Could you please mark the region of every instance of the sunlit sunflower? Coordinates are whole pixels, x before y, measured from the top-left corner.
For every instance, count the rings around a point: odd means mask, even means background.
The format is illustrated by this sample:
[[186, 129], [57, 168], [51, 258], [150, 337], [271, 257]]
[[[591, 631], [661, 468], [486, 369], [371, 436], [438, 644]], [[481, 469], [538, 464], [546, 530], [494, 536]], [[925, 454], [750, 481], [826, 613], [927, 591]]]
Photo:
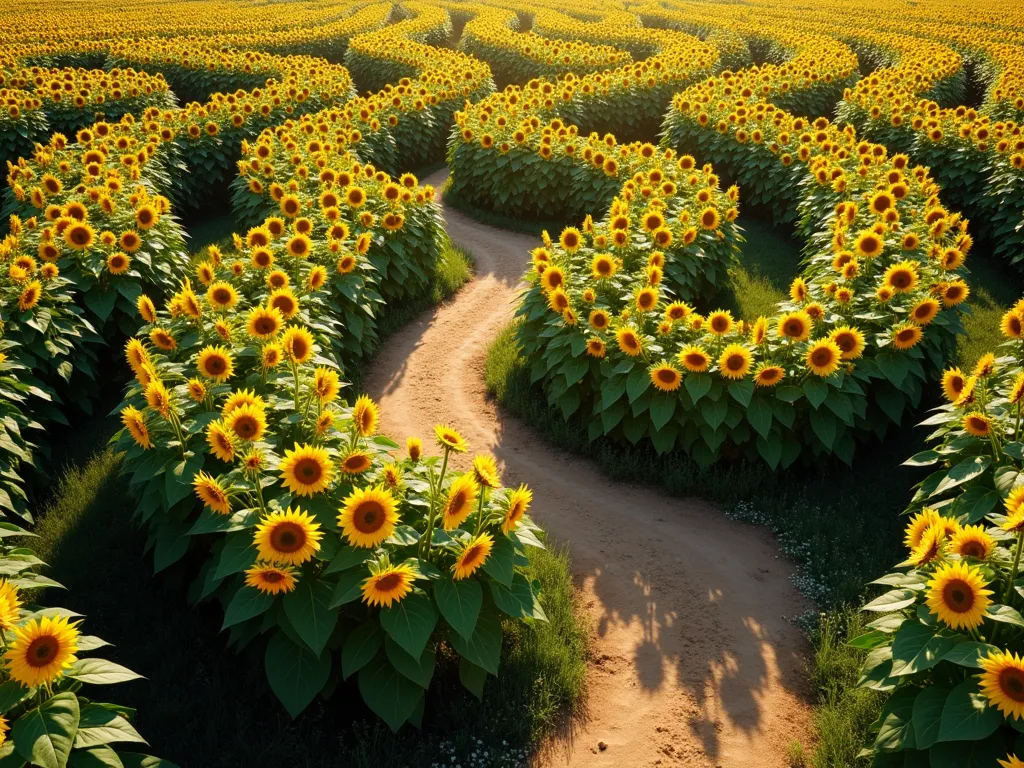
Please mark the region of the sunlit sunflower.
[[422, 442], [420, 438], [412, 436], [408, 436], [406, 442], [407, 452], [410, 460], [414, 463], [418, 462], [420, 460], [422, 453]]
[[903, 261], [889, 267], [884, 274], [884, 285], [898, 293], [902, 293], [912, 290], [917, 286], [919, 279], [918, 271], [916, 263], [911, 261]]
[[605, 343], [600, 338], [594, 337], [590, 337], [587, 341], [586, 351], [588, 355], [597, 359], [602, 359], [605, 357], [607, 349]]
[[295, 444], [294, 449], [286, 450], [279, 467], [282, 482], [287, 489], [300, 496], [312, 496], [325, 490], [331, 483], [334, 471], [327, 450], [309, 445], [301, 445]]
[[725, 335], [732, 329], [734, 322], [730, 311], [725, 310], [717, 310], [708, 315], [707, 320], [707, 326], [711, 332], [717, 335]]
[[311, 559], [316, 551], [320, 549], [320, 540], [323, 535], [319, 525], [312, 516], [302, 511], [289, 508], [284, 512], [272, 512], [264, 518], [257, 527], [254, 537], [254, 541], [261, 559], [278, 564], [291, 565], [299, 565]]
[[981, 412], [973, 412], [965, 415], [962, 419], [961, 425], [968, 433], [977, 437], [986, 438], [990, 435], [992, 428], [992, 418]]
[[163, 328], [158, 327], [151, 330], [149, 336], [150, 340], [159, 348], [166, 351], [170, 351], [176, 349], [177, 345], [177, 341], [171, 333]]
[[206, 507], [217, 513], [227, 515], [231, 513], [230, 499], [227, 492], [217, 479], [203, 471], [199, 471], [193, 480], [193, 486], [196, 494]]
[[558, 266], [549, 266], [544, 272], [541, 278], [541, 284], [544, 290], [549, 292], [559, 288], [564, 288], [565, 280], [564, 272]]
[[211, 345], [201, 350], [197, 359], [197, 365], [200, 373], [207, 378], [218, 383], [222, 383], [231, 377], [234, 370], [233, 359], [227, 348], [220, 346], [215, 347]]
[[940, 525], [932, 525], [924, 532], [919, 543], [911, 552], [908, 562], [915, 566], [922, 566], [934, 561], [944, 554], [948, 543], [945, 528]]
[[439, 447], [460, 453], [464, 452], [468, 449], [468, 445], [464, 438], [453, 428], [447, 425], [435, 425], [434, 430]]
[[994, 373], [996, 366], [996, 361], [994, 353], [989, 352], [984, 354], [978, 359], [972, 372], [972, 376], [979, 377], [985, 377], [990, 376]]
[[349, 451], [341, 460], [340, 467], [342, 472], [349, 475], [356, 474], [360, 474], [369, 470], [372, 465], [372, 460], [369, 454], [359, 449]]
[[149, 449], [153, 446], [143, 412], [132, 406], [128, 406], [121, 410], [121, 419], [123, 424], [128, 430], [135, 443], [145, 450]]
[[480, 488], [473, 474], [467, 473], [458, 476], [451, 484], [442, 511], [442, 524], [445, 531], [457, 528], [470, 515], [477, 500]]
[[219, 281], [211, 284], [207, 290], [206, 297], [211, 306], [216, 309], [225, 310], [234, 307], [238, 301], [238, 293], [232, 285], [223, 281]]
[[1024, 761], [1020, 760], [1013, 754], [1007, 756], [1007, 759], [1003, 760], [1002, 759], [996, 760], [1001, 768], [1024, 768]]
[[690, 372], [704, 372], [709, 368], [711, 359], [708, 353], [702, 347], [690, 345], [686, 347], [678, 353], [677, 358], [682, 365]]
[[809, 337], [813, 324], [809, 315], [803, 311], [798, 311], [784, 314], [778, 319], [777, 331], [779, 336], [799, 341], [804, 341]]
[[730, 344], [723, 351], [718, 359], [719, 371], [723, 377], [738, 380], [744, 378], [750, 371], [752, 359], [751, 353], [744, 346], [737, 344]]
[[314, 340], [312, 335], [305, 327], [297, 326], [289, 326], [285, 331], [281, 339], [281, 345], [288, 360], [296, 364], [301, 364], [312, 358]]
[[352, 420], [357, 429], [360, 436], [365, 437], [370, 437], [377, 431], [380, 413], [379, 408], [370, 397], [366, 395], [362, 395], [356, 401], [353, 407], [352, 414]]
[[21, 603], [18, 587], [12, 584], [5, 579], [0, 579], [0, 631], [9, 631], [16, 626], [20, 617]]
[[170, 394], [165, 385], [159, 379], [152, 379], [146, 387], [144, 392], [145, 398], [150, 409], [157, 413], [164, 419], [169, 419], [172, 406]]
[[238, 438], [248, 441], [258, 441], [263, 437], [267, 426], [266, 416], [262, 407], [254, 404], [246, 404], [235, 408], [225, 417], [226, 425]]
[[469, 541], [456, 558], [452, 568], [454, 581], [469, 578], [478, 568], [482, 566], [492, 551], [494, 543], [492, 536], [487, 533], [481, 533]]
[[945, 397], [951, 402], [957, 402], [966, 385], [966, 379], [962, 372], [958, 367], [944, 371], [942, 378], [942, 386]]
[[943, 518], [935, 509], [926, 507], [911, 518], [905, 529], [905, 533], [904, 544], [911, 550], [915, 549], [921, 542], [926, 531], [934, 525], [939, 524]]
[[940, 620], [953, 629], [973, 630], [983, 622], [986, 610], [991, 603], [992, 590], [984, 589], [987, 585], [979, 568], [961, 561], [940, 566], [928, 583], [927, 604]]
[[65, 670], [77, 661], [78, 640], [79, 634], [76, 624], [72, 624], [67, 616], [52, 617], [46, 615], [40, 619], [32, 619], [25, 625], [14, 629], [15, 638], [4, 655], [11, 678], [27, 688], [51, 683], [62, 676]]
[[636, 331], [628, 327], [622, 327], [616, 333], [616, 339], [619, 349], [628, 356], [635, 357], [641, 354], [643, 350], [642, 342]]
[[1011, 309], [1004, 314], [1001, 319], [1000, 327], [1002, 334], [1008, 338], [1017, 339], [1021, 338], [1024, 333], [1024, 321], [1022, 321], [1021, 315], [1015, 309]]
[[373, 606], [389, 607], [405, 598], [412, 590], [412, 585], [415, 578], [415, 573], [409, 565], [401, 564], [394, 566], [387, 566], [378, 570], [363, 582], [363, 602]]
[[784, 369], [778, 365], [762, 364], [756, 371], [754, 377], [754, 382], [757, 387], [772, 387], [778, 384], [784, 378], [785, 374]]
[[822, 377], [831, 376], [838, 369], [842, 354], [840, 347], [833, 341], [826, 339], [820, 339], [811, 344], [807, 351], [805, 359], [808, 368], [815, 374]]
[[338, 523], [349, 544], [354, 547], [375, 548], [391, 536], [399, 519], [396, 500], [388, 490], [381, 485], [373, 488], [356, 489], [346, 498], [338, 518]]
[[474, 457], [472, 464], [473, 475], [480, 486], [493, 489], [500, 487], [500, 478], [495, 460], [489, 455], [481, 454]]
[[992, 651], [987, 657], [979, 660], [983, 672], [980, 676], [979, 686], [983, 695], [987, 698], [990, 704], [996, 706], [1005, 717], [1020, 720], [1024, 719], [1024, 659], [1012, 652], [1000, 650]]
[[337, 397], [340, 391], [341, 382], [338, 372], [324, 366], [320, 366], [314, 371], [313, 390], [321, 404], [327, 404], [333, 402]]
[[267, 339], [276, 336], [284, 324], [284, 317], [278, 308], [258, 306], [250, 310], [247, 318], [246, 329], [249, 335], [261, 339]]
[[841, 351], [841, 359], [847, 361], [860, 358], [865, 347], [865, 337], [862, 331], [856, 328], [848, 326], [841, 326], [836, 328], [830, 333], [828, 338], [836, 344]]
[[922, 300], [911, 309], [909, 315], [910, 322], [920, 325], [926, 325], [931, 323], [938, 314], [941, 308], [940, 303], [935, 299], [930, 297]]
[[682, 374], [673, 366], [665, 362], [663, 362], [649, 369], [650, 380], [656, 388], [664, 392], [672, 392], [677, 390], [681, 386], [682, 380]]
[[963, 527], [954, 534], [950, 543], [950, 551], [963, 557], [969, 557], [981, 560], [987, 559], [994, 551], [996, 547], [996, 540], [987, 533], [984, 527], [979, 525], [968, 525]]
[[293, 591], [297, 584], [296, 571], [290, 567], [281, 567], [276, 565], [260, 563], [244, 571], [246, 575], [245, 584], [267, 594], [275, 595], [280, 594], [286, 594]]

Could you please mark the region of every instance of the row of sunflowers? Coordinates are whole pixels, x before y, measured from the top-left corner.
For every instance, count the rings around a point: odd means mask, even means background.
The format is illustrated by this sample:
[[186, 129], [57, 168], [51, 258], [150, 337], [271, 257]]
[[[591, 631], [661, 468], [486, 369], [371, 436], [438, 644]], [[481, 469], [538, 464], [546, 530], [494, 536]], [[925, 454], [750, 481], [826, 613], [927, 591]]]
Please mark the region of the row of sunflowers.
[[[244, 193], [257, 201], [252, 227], [227, 250], [211, 246], [190, 263], [172, 201], [181, 176], [173, 170], [179, 115], [158, 109], [80, 129], [72, 142], [58, 135], [10, 171], [19, 208], [3, 246], [7, 300], [5, 404], [27, 430], [41, 426], [36, 401], [59, 397], [32, 354], [46, 337], [62, 352], [48, 367], [78, 377], [120, 333], [131, 334], [126, 359], [136, 376], [120, 409], [124, 428], [117, 439], [158, 571], [187, 559], [203, 563], [194, 592], [222, 604], [231, 642], [241, 648], [262, 636], [269, 684], [293, 716], [352, 676], [368, 706], [393, 728], [420, 721], [436, 664], [456, 664], [464, 686], [480, 697], [488, 674], [497, 674], [506, 622], [545, 620], [536, 585], [527, 578], [529, 548], [544, 546], [527, 514], [532, 495], [526, 487], [503, 489], [493, 459], [478, 455], [468, 473], [455, 471], [451, 457], [468, 449], [456, 430], [441, 424], [435, 433], [442, 456], [427, 456], [420, 439], [409, 438], [404, 456], [391, 455], [400, 447], [377, 432], [378, 407], [364, 397], [349, 405], [342, 397], [342, 366], [373, 347], [375, 319], [387, 301], [414, 296], [428, 285], [444, 234], [433, 190], [408, 173], [394, 179], [361, 157], [360, 129], [397, 147], [417, 130], [439, 132], [463, 96], [491, 86], [486, 65], [429, 47], [450, 29], [443, 10], [413, 6], [414, 16], [386, 32], [392, 46], [373, 39], [349, 41], [360, 73], [387, 57], [398, 81], [370, 99], [356, 99], [265, 131], [243, 148], [257, 162], [241, 164]], [[253, 64], [255, 81], [265, 79], [262, 54], [227, 54], [179, 61], [167, 46], [173, 65], [225, 76]], [[9, 452], [11, 491], [26, 501], [19, 477], [34, 448], [27, 440]], [[466, 62], [465, 78], [446, 71], [452, 59]], [[75, 637], [67, 632], [54, 642], [73, 653]], [[350, 88], [346, 70], [338, 71], [339, 96]], [[306, 63], [291, 75], [304, 78], [320, 65]], [[247, 104], [214, 95], [209, 104]]]

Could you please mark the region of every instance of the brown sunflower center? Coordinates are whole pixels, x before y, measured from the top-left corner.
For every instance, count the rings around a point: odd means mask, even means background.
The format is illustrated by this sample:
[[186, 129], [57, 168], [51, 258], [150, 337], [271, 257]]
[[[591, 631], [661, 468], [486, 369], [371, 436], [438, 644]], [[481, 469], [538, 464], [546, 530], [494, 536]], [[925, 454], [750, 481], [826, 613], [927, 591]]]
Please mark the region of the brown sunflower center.
[[269, 571], [262, 574], [262, 578], [265, 583], [271, 584], [275, 584], [283, 581], [284, 577], [280, 572], [274, 571]]
[[832, 361], [833, 357], [831, 351], [826, 348], [819, 349], [812, 353], [812, 362], [817, 366], [821, 366], [821, 367], [829, 365]]
[[463, 553], [461, 565], [465, 568], [474, 566], [481, 558], [482, 554], [482, 547], [479, 545], [473, 545]]
[[961, 554], [964, 556], [980, 558], [984, 557], [985, 551], [985, 547], [981, 542], [975, 541], [967, 541], [961, 547]]
[[238, 436], [244, 438], [250, 438], [258, 432], [259, 426], [257, 419], [251, 416], [246, 415], [235, 418], [233, 429]]
[[220, 288], [215, 290], [213, 296], [214, 302], [221, 305], [227, 305], [231, 300], [231, 292], [225, 288]]
[[294, 472], [296, 479], [306, 484], [314, 484], [320, 480], [323, 474], [323, 469], [320, 463], [316, 460], [312, 458], [303, 458], [298, 461], [294, 468]]
[[226, 362], [221, 356], [211, 356], [206, 361], [205, 368], [208, 373], [215, 376], [223, 374], [226, 369]]
[[374, 585], [376, 591], [384, 593], [389, 593], [400, 587], [403, 582], [403, 578], [401, 574], [392, 572], [384, 575], [377, 578]]
[[354, 455], [345, 459], [345, 468], [350, 472], [357, 472], [362, 471], [369, 466], [369, 462], [368, 458], [362, 455]]
[[267, 316], [261, 316], [254, 321], [254, 329], [258, 335], [268, 335], [274, 333], [277, 328], [277, 324], [273, 317]]
[[378, 501], [365, 501], [360, 505], [353, 518], [355, 526], [361, 533], [372, 533], [378, 531], [383, 525], [386, 519], [382, 505]]
[[975, 600], [974, 593], [970, 586], [965, 582], [961, 580], [953, 580], [946, 585], [943, 591], [943, 601], [947, 608], [957, 613], [963, 613], [969, 611], [973, 607]]
[[291, 553], [300, 550], [305, 544], [306, 537], [303, 528], [295, 523], [287, 522], [277, 524], [271, 535], [271, 542], [275, 550], [286, 553]]
[[731, 371], [737, 371], [742, 369], [745, 361], [743, 356], [739, 355], [731, 355], [727, 358], [726, 367]]
[[70, 230], [69, 238], [74, 244], [82, 246], [88, 244], [90, 240], [90, 235], [89, 230], [83, 227], [75, 227]]
[[39, 637], [33, 640], [26, 651], [25, 658], [28, 665], [37, 668], [47, 666], [56, 656], [60, 647], [60, 643], [55, 637], [47, 635]]
[[999, 682], [1000, 688], [1006, 696], [1016, 702], [1024, 702], [1024, 671], [1012, 668], [1002, 670], [999, 676]]

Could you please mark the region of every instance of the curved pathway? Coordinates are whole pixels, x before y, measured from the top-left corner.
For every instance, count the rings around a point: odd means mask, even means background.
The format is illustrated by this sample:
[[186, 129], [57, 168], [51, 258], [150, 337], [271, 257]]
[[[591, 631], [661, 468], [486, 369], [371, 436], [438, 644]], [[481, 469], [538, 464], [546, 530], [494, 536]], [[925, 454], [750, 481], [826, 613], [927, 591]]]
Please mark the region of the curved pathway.
[[[387, 340], [368, 370], [365, 389], [381, 404], [383, 432], [429, 438], [435, 423], [451, 423], [470, 441], [470, 454], [460, 457], [464, 467], [474, 452], [491, 452], [502, 467], [505, 484], [527, 483], [535, 492], [531, 514], [556, 540], [569, 545], [577, 585], [590, 619], [593, 637], [587, 710], [544, 750], [540, 763], [550, 766], [663, 766], [787, 768], [786, 747], [794, 739], [807, 740], [809, 718], [803, 672], [807, 645], [802, 633], [786, 620], [805, 608], [789, 577], [791, 570], [764, 531], [728, 520], [715, 507], [697, 499], [671, 499], [653, 490], [606, 480], [592, 463], [552, 448], [519, 422], [499, 412], [484, 390], [483, 369], [487, 345], [512, 316], [520, 279], [537, 239], [488, 227], [452, 210], [446, 210], [447, 229], [454, 242], [474, 253], [477, 276], [452, 301], [429, 311]], [[441, 171], [424, 181], [441, 187], [447, 172]]]

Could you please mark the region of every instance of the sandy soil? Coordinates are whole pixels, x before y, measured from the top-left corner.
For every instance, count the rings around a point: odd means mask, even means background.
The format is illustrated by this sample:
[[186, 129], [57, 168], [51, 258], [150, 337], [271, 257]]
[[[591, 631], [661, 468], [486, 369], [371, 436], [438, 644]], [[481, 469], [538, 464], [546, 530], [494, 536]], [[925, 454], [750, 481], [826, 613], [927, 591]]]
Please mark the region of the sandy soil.
[[[567, 543], [593, 635], [587, 710], [543, 751], [538, 763], [545, 766], [692, 766], [786, 768], [786, 745], [795, 738], [807, 741], [809, 717], [804, 669], [807, 646], [801, 632], [786, 620], [806, 608], [790, 580], [791, 568], [762, 530], [727, 520], [718, 509], [704, 501], [671, 499], [652, 490], [608, 481], [592, 463], [553, 449], [519, 422], [499, 412], [484, 391], [483, 368], [487, 344], [512, 316], [519, 282], [536, 239], [488, 227], [448, 208], [445, 213], [451, 238], [476, 256], [477, 276], [449, 303], [429, 312], [389, 339], [372, 364], [365, 387], [382, 405], [382, 430], [398, 438], [414, 434], [429, 440], [434, 423], [451, 423], [469, 440], [472, 453], [490, 451], [502, 465], [505, 484], [527, 483], [535, 492], [531, 514], [556, 540]], [[425, 181], [440, 186], [447, 172], [442, 171]]]

